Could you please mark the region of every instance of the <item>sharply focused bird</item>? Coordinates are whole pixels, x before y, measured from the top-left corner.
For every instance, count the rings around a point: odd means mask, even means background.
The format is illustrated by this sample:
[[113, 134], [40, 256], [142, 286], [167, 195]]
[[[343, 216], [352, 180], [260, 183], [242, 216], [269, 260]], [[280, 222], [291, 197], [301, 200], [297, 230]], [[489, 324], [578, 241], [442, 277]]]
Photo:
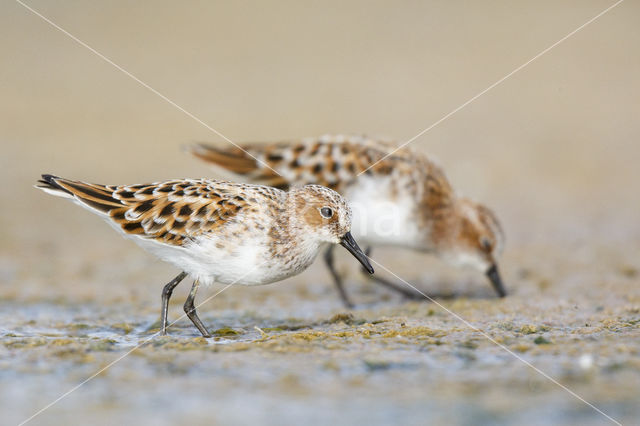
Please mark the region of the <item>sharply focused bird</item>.
[[174, 288], [188, 275], [195, 280], [184, 306], [185, 312], [204, 337], [211, 337], [209, 332], [197, 315], [194, 300], [199, 284], [219, 283], [223, 284], [256, 285], [272, 283], [301, 273], [312, 263], [321, 249], [327, 245], [340, 244], [355, 256], [369, 273], [374, 272], [368, 260], [351, 235], [351, 209], [343, 197], [333, 190], [317, 185], [293, 187], [286, 191], [265, 186], [200, 179], [175, 180], [139, 185], [104, 185], [81, 182], [44, 174], [36, 187], [50, 194], [70, 199], [79, 205], [99, 215], [124, 236], [134, 241], [148, 251], [183, 271], [165, 286], [162, 293], [162, 309], [161, 313], [162, 333], [166, 335], [168, 303]]

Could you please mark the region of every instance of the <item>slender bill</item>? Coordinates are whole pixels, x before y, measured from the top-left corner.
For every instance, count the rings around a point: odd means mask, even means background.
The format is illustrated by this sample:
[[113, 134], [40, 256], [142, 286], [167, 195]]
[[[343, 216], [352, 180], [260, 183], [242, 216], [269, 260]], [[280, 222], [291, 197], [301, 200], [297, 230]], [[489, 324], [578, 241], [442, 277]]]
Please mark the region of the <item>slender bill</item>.
[[348, 250], [363, 266], [370, 274], [374, 274], [374, 270], [369, 262], [366, 256], [357, 244], [349, 231], [342, 238], [340, 244]]
[[490, 281], [493, 287], [500, 297], [505, 297], [507, 293], [505, 289], [501, 278], [496, 265], [494, 263], [489, 269], [486, 274]]

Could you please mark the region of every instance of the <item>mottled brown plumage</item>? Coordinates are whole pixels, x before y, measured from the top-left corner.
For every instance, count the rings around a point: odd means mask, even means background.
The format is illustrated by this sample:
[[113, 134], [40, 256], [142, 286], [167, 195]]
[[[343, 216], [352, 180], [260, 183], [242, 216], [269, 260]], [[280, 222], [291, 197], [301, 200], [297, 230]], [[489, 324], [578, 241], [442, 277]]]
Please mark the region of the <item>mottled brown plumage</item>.
[[[392, 144], [363, 137], [324, 136], [317, 139], [310, 138], [297, 142], [286, 142], [263, 144], [246, 144], [240, 148], [226, 146], [221, 148], [207, 144], [197, 144], [189, 147], [189, 151], [198, 158], [221, 167], [237, 175], [244, 176], [251, 180], [279, 188], [286, 188], [293, 184], [304, 185], [312, 182], [342, 192], [361, 174], [388, 176], [394, 173], [409, 173], [417, 169], [428, 178], [430, 188], [439, 194], [451, 192], [449, 184], [443, 172], [435, 163], [405, 148], [394, 152], [392, 156], [385, 157], [393, 148]], [[432, 201], [427, 197], [424, 202]]]
[[[54, 189], [60, 189], [71, 195], [83, 204], [108, 215], [111, 221], [122, 229], [124, 233], [141, 237], [176, 246], [182, 246], [186, 241], [208, 232], [213, 232], [222, 227], [242, 209], [253, 209], [243, 193], [244, 185], [228, 183], [215, 185], [211, 180], [174, 180], [150, 184], [117, 186], [85, 183], [57, 177], [53, 179], [39, 181], [40, 187]], [[265, 188], [265, 193], [271, 192]]]

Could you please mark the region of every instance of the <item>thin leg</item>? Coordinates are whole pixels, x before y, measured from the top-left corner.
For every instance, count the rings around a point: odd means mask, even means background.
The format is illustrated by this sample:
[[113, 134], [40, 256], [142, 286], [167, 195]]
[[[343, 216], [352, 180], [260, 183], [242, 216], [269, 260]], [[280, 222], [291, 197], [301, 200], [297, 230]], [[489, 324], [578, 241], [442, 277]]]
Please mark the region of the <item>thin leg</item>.
[[186, 314], [192, 322], [198, 329], [205, 338], [212, 337], [208, 331], [197, 315], [196, 309], [194, 305], [194, 301], [199, 285], [199, 281], [195, 280], [192, 286], [190, 293], [185, 302], [184, 306], [184, 310]]
[[333, 251], [334, 245], [330, 245], [327, 249], [325, 253], [324, 258], [326, 264], [330, 272], [337, 287], [342, 301], [346, 307], [350, 309], [354, 307], [354, 304], [350, 300], [344, 288], [342, 280], [335, 269], [333, 261]]
[[[364, 274], [370, 279], [379, 284], [389, 289], [399, 293], [406, 297], [410, 299], [419, 300], [424, 299], [424, 296], [418, 292], [410, 288], [396, 284], [383, 278], [376, 275], [372, 275], [367, 272], [363, 267], [362, 270]], [[370, 246], [365, 249], [365, 253], [368, 258], [371, 253], [372, 249]]]
[[164, 286], [162, 293], [161, 325], [162, 329], [161, 334], [166, 336], [168, 310], [168, 306], [170, 298], [175, 287], [187, 276], [187, 272], [182, 272]]

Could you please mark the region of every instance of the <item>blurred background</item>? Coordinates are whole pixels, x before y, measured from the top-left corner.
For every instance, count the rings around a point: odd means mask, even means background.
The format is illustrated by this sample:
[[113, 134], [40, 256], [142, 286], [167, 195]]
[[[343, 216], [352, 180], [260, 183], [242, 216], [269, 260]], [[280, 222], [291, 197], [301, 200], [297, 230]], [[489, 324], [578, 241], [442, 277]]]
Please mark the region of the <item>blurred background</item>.
[[[508, 239], [502, 267], [513, 297], [496, 302], [482, 276], [453, 270], [425, 256], [391, 250], [377, 251], [390, 269], [427, 291], [453, 291], [460, 300], [445, 301], [487, 327], [509, 320], [516, 329], [532, 322], [558, 335], [535, 335], [556, 344], [522, 351], [532, 363], [558, 374], [623, 420], [638, 415], [640, 277], [640, 167], [640, 3], [627, 0], [411, 143], [412, 147], [437, 159], [458, 191], [492, 207], [502, 221]], [[31, 1], [27, 4], [234, 142], [279, 141], [331, 133], [364, 133], [405, 142], [614, 3], [604, 0], [515, 2], [415, 1], [125, 2]], [[162, 284], [178, 273], [122, 239], [96, 217], [71, 204], [31, 188], [42, 172], [104, 184], [140, 183], [180, 177], [215, 177], [207, 167], [180, 150], [192, 141], [227, 142], [19, 4], [9, 1], [0, 4], [0, 143], [0, 200], [0, 311], [1, 323], [0, 378], [0, 412], [16, 424], [133, 346], [113, 331], [115, 321], [131, 322], [135, 330], [156, 320]], [[166, 422], [189, 419], [197, 423], [213, 419], [223, 423], [325, 421], [382, 423], [393, 418], [402, 423], [442, 422], [601, 423], [607, 419], [484, 341], [481, 354], [460, 364], [448, 362], [474, 333], [453, 338], [440, 363], [422, 347], [398, 349], [382, 341], [374, 344], [383, 367], [354, 361], [373, 348], [340, 341], [339, 356], [329, 368], [322, 347], [308, 358], [267, 348], [236, 352], [224, 368], [211, 348], [186, 360], [177, 373], [169, 367], [182, 355], [170, 351], [171, 362], [154, 352], [143, 366], [123, 363], [119, 375], [102, 377], [33, 420], [47, 425], [70, 419], [103, 422], [109, 419]], [[335, 327], [321, 322], [342, 309], [323, 266], [319, 264], [285, 284], [255, 289], [231, 289], [201, 309], [203, 320], [243, 331], [229, 347], [260, 336], [252, 327], [295, 317], [312, 321], [314, 330]], [[432, 327], [431, 304], [407, 304], [361, 280], [351, 262], [339, 260], [350, 281], [349, 291], [366, 305], [355, 316]], [[140, 379], [127, 381], [134, 366], [154, 377], [156, 363], [163, 364], [160, 382], [145, 398]], [[586, 350], [582, 337], [565, 338], [587, 322], [601, 324]], [[94, 349], [91, 361], [77, 361], [104, 337], [116, 341], [109, 351]], [[50, 342], [71, 337], [71, 358], [60, 357]], [[579, 374], [557, 366], [577, 359], [589, 364]], [[449, 331], [466, 327], [443, 314], [439, 328]], [[177, 318], [187, 285], [178, 292], [172, 314]], [[88, 323], [85, 334], [68, 331], [78, 321]], [[245, 392], [263, 386], [265, 392], [246, 400]], [[515, 338], [526, 338], [506, 327], [495, 331]], [[137, 399], [120, 399], [118, 389], [137, 395]], [[496, 379], [495, 395], [482, 394]], [[37, 352], [24, 351], [45, 337]], [[495, 376], [473, 376], [484, 367]], [[189, 325], [181, 321], [182, 335], [190, 335]], [[229, 411], [205, 413], [228, 404]], [[26, 390], [15, 393], [16, 380]], [[353, 392], [355, 404], [344, 406]]]

